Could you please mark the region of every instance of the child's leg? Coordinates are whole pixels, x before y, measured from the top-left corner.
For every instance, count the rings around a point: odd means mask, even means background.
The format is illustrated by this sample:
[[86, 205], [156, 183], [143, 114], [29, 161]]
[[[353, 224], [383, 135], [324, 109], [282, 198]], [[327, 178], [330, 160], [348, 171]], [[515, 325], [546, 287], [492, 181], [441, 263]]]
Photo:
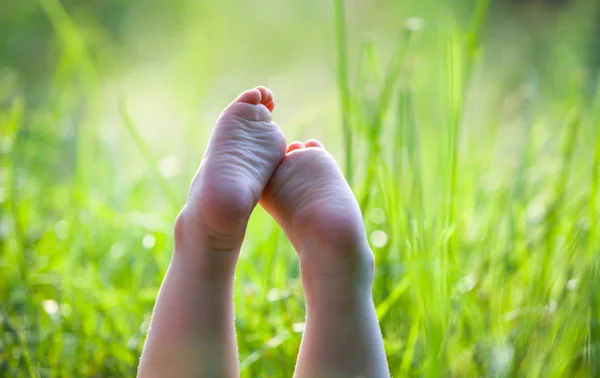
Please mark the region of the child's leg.
[[359, 207], [352, 192], [334, 160], [318, 141], [306, 142], [306, 149], [302, 143], [294, 143], [289, 146], [287, 155], [275, 172], [261, 198], [261, 203], [282, 227], [299, 254], [301, 273], [307, 305], [306, 325], [296, 368], [295, 376], [316, 378], [325, 377], [389, 377], [385, 353], [371, 292], [373, 273], [373, 256], [367, 241]]
[[191, 186], [189, 198], [186, 205], [179, 215], [175, 227], [175, 250], [156, 303], [148, 336], [139, 368], [139, 377], [234, 377], [239, 375], [239, 369], [234, 324], [233, 301], [233, 282], [235, 266], [249, 216], [271, 175], [283, 158], [285, 151], [285, 139], [278, 127], [272, 122], [270, 113], [273, 109], [273, 96], [268, 89], [261, 87], [243, 93], [222, 113], [213, 132], [203, 160]]

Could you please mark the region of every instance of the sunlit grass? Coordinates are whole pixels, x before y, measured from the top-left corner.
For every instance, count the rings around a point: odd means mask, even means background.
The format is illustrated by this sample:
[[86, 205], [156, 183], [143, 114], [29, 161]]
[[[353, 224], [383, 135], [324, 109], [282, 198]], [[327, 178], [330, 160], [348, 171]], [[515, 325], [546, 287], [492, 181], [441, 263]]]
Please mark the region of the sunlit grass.
[[[377, 260], [374, 295], [393, 376], [599, 376], [600, 299], [596, 289], [600, 276], [600, 229], [598, 222], [600, 179], [600, 96], [590, 96], [583, 63], [570, 56], [544, 68], [518, 67], [504, 77], [493, 60], [500, 55], [484, 36], [491, 3], [479, 0], [467, 13], [430, 1], [431, 12], [397, 22], [394, 35], [356, 39], [349, 4], [336, 0], [327, 5], [332, 17], [326, 20], [332, 44], [329, 52], [331, 91], [318, 87], [284, 129], [292, 137], [318, 132], [342, 165], [363, 209], [368, 235]], [[173, 219], [185, 199], [188, 182], [202, 154], [209, 125], [198, 119], [195, 98], [207, 100], [204, 87], [194, 93], [183, 81], [203, 82], [217, 67], [202, 68], [198, 62], [209, 62], [205, 52], [183, 51], [177, 61], [178, 119], [152, 137], [152, 120], [139, 121], [153, 109], [136, 108], [127, 93], [114, 93], [103, 88], [104, 66], [97, 62], [83, 14], [70, 14], [59, 0], [42, 0], [40, 8], [52, 27], [59, 54], [43, 99], [34, 103], [27, 94], [1, 84], [0, 120], [0, 376], [60, 377], [65, 376], [134, 376], [154, 300], [171, 253]], [[304, 305], [296, 255], [278, 228], [260, 208], [253, 214], [237, 271], [235, 297], [242, 375], [284, 377], [292, 374], [303, 327]], [[180, 6], [195, 8], [211, 28], [228, 18], [227, 11], [181, 2]], [[160, 167], [166, 150], [184, 174], [172, 175]], [[303, 93], [295, 92], [277, 105], [288, 111]], [[245, 84], [226, 81], [226, 85], [210, 84], [229, 92], [245, 89]], [[183, 34], [187, 47], [200, 26], [191, 23]], [[329, 117], [311, 125], [311, 111], [317, 119], [325, 107]], [[571, 67], [560, 78], [552, 77], [555, 67]]]

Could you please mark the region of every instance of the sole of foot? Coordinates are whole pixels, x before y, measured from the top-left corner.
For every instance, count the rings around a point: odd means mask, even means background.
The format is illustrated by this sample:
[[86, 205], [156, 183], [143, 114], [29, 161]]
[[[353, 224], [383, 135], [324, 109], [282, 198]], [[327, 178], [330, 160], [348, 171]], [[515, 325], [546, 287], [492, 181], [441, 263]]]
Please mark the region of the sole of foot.
[[368, 244], [360, 209], [352, 191], [334, 159], [318, 141], [310, 139], [307, 143], [296, 142], [289, 144], [285, 157], [273, 175], [261, 198], [260, 203], [274, 218], [282, 228], [298, 252], [303, 275], [318, 281], [320, 277], [329, 281], [341, 278], [345, 283], [368, 287], [372, 281], [373, 267], [373, 256]]
[[[177, 219], [175, 227], [175, 249], [195, 254], [198, 250], [229, 251], [234, 255], [241, 245], [249, 218], [271, 176], [284, 157], [286, 148], [285, 138], [281, 130], [272, 120], [271, 113], [274, 108], [274, 100], [272, 92], [264, 87], [258, 87], [244, 92], [223, 111], [214, 128], [200, 166], [192, 182], [187, 202]], [[227, 260], [222, 262], [226, 267], [231, 265], [227, 256], [216, 256], [214, 260]]]

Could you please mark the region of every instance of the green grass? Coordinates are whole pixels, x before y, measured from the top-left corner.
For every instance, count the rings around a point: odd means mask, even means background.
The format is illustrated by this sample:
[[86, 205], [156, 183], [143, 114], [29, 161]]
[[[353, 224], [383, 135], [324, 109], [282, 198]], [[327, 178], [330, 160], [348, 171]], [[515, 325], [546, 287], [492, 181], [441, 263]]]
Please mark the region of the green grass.
[[[600, 298], [595, 286], [600, 280], [600, 88], [585, 57], [586, 30], [598, 5], [583, 0], [547, 16], [554, 28], [529, 34], [511, 17], [488, 17], [507, 14], [494, 2], [380, 1], [379, 7], [367, 8], [343, 0], [298, 2], [285, 8], [273, 0], [260, 9], [240, 1], [214, 3], [177, 0], [168, 9], [155, 0], [150, 7], [110, 0], [111, 9], [56, 0], [26, 1], [5, 8], [12, 44], [0, 53], [0, 377], [134, 376], [157, 291], [171, 256], [173, 219], [185, 200], [188, 183], [200, 161], [212, 121], [235, 93], [257, 83], [272, 86], [279, 101], [275, 117], [290, 139], [320, 138], [337, 157], [361, 205], [377, 263], [373, 292], [393, 376], [583, 377], [600, 375]], [[235, 304], [242, 377], [292, 375], [304, 319], [304, 305], [295, 252], [273, 221], [259, 207], [252, 216], [236, 275]], [[36, 38], [43, 39], [47, 48], [34, 69], [18, 60], [17, 44], [33, 51]], [[535, 54], [546, 51], [543, 65]], [[39, 30], [25, 27], [34, 19]]]

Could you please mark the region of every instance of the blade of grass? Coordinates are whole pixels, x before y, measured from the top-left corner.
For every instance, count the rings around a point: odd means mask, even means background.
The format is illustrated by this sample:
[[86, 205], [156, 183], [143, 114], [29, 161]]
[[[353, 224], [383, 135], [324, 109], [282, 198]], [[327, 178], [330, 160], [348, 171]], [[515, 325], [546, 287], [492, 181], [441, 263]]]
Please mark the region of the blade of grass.
[[79, 110], [83, 110], [78, 116], [74, 132], [76, 141], [75, 162], [75, 180], [72, 193], [73, 197], [73, 204], [71, 214], [72, 222], [78, 222], [80, 210], [86, 205], [87, 195], [90, 187], [94, 185], [91, 181], [90, 172], [100, 170], [92, 163], [97, 161], [98, 147], [96, 140], [96, 126], [102, 115], [101, 108], [100, 92], [97, 72], [87, 49], [85, 40], [82, 34], [63, 4], [58, 0], [38, 0], [39, 5], [51, 24], [62, 48], [64, 55], [61, 60], [61, 65], [68, 67], [67, 71], [73, 70], [73, 72], [63, 72], [67, 78], [76, 77], [83, 90], [83, 96], [79, 101]]
[[512, 193], [512, 205], [506, 213], [508, 221], [509, 236], [505, 248], [505, 259], [508, 259], [509, 254], [514, 254], [519, 239], [523, 235], [518, 231], [517, 221], [518, 217], [524, 213], [522, 208], [526, 205], [527, 186], [526, 171], [532, 160], [533, 140], [533, 129], [535, 125], [534, 115], [538, 97], [539, 86], [537, 73], [535, 71], [528, 76], [528, 86], [531, 90], [526, 100], [524, 119], [525, 127], [523, 133], [524, 144], [522, 149], [518, 168]]
[[403, 354], [400, 369], [398, 376], [407, 376], [411, 369], [411, 367], [414, 357], [416, 347], [419, 340], [420, 327], [421, 321], [421, 317], [418, 315], [413, 319], [406, 344], [407, 346]]
[[595, 103], [593, 109], [592, 127], [597, 130], [595, 149], [591, 175], [591, 190], [589, 202], [589, 232], [587, 242], [587, 262], [589, 265], [587, 275], [588, 285], [584, 285], [590, 288], [587, 295], [589, 306], [586, 333], [586, 340], [584, 361], [591, 376], [597, 376], [600, 371], [600, 349], [598, 346], [598, 337], [600, 334], [599, 317], [598, 315], [599, 311], [596, 291], [593, 287], [600, 277], [600, 266], [598, 265], [597, 256], [600, 249], [600, 241], [597, 236], [598, 230], [597, 218], [598, 200], [598, 192], [600, 189], [600, 86], [600, 79], [597, 86]]
[[[28, 339], [28, 330], [22, 323], [20, 327], [15, 324], [10, 324], [10, 320], [7, 320], [7, 322], [12, 328], [16, 330], [17, 335], [22, 354], [22, 358], [28, 375], [28, 377], [35, 378], [39, 377], [38, 370], [39, 372], [39, 367], [35, 366], [36, 364], [32, 356], [32, 352], [30, 346], [30, 342]], [[17, 319], [21, 319], [18, 316]]]
[[[561, 214], [568, 188], [571, 165], [577, 138], [581, 123], [579, 110], [575, 109], [572, 114], [568, 117], [562, 150], [562, 156], [561, 168], [555, 185], [554, 192], [555, 197], [551, 205], [546, 218], [546, 225], [544, 237], [546, 250], [542, 249], [543, 256], [541, 260], [539, 280], [544, 283], [550, 282], [548, 279], [549, 270], [555, 251], [556, 230], [561, 219]], [[538, 298], [545, 298], [547, 293], [539, 293]], [[538, 285], [540, 289], [546, 285]]]
[[384, 300], [378, 305], [376, 309], [377, 315], [380, 321], [384, 319], [390, 309], [400, 298], [404, 294], [408, 288], [410, 283], [409, 279], [405, 277], [395, 286], [385, 300]]
[[119, 105], [119, 113], [124, 125], [132, 138], [138, 150], [144, 159], [152, 175], [170, 204], [172, 208], [177, 208], [180, 204], [172, 189], [166, 180], [160, 173], [155, 159], [150, 149], [140, 134], [127, 111], [125, 104], [121, 102]]
[[467, 45], [470, 53], [472, 57], [476, 56], [479, 53], [482, 32], [488, 13], [490, 4], [490, 0], [478, 0], [475, 6], [467, 39]]
[[422, 250], [426, 249], [427, 235], [425, 235], [425, 212], [423, 200], [424, 196], [423, 189], [423, 179], [421, 163], [421, 144], [419, 128], [416, 121], [413, 100], [413, 96], [410, 86], [400, 95], [400, 101], [405, 102], [404, 106], [407, 125], [405, 129], [406, 139], [407, 161], [412, 173], [412, 186], [411, 194], [412, 202], [415, 208], [413, 212], [413, 219], [416, 218], [419, 225], [419, 230], [422, 235], [417, 241], [419, 242], [418, 248]]
[[379, 87], [381, 81], [380, 66], [380, 60], [374, 43], [370, 41], [365, 41], [361, 47], [361, 58], [359, 61], [355, 78], [355, 85], [353, 91], [353, 95], [351, 99], [351, 104], [353, 111], [353, 118], [352, 125], [358, 134], [364, 135], [368, 135], [369, 129], [369, 120], [373, 112], [371, 100], [369, 97], [369, 92], [372, 87]]
[[84, 77], [83, 84], [88, 86], [88, 93], [92, 93], [96, 92], [97, 86], [97, 77], [95, 68], [85, 47], [85, 43], [78, 30], [75, 24], [59, 0], [37, 0], [43, 11], [49, 19], [67, 54], [78, 61]]
[[[458, 33], [450, 33], [447, 43], [447, 72], [448, 82], [450, 125], [449, 149], [450, 157], [450, 169], [447, 228], [455, 228], [456, 210], [456, 196], [458, 177], [459, 140], [464, 109], [463, 109], [468, 87], [472, 79], [475, 64], [477, 60], [482, 31], [489, 10], [489, 0], [478, 0], [471, 21], [471, 26], [466, 38], [467, 52], [466, 57], [463, 50], [462, 39]], [[459, 230], [455, 231], [449, 239], [447, 252], [450, 263], [456, 262], [456, 242]]]
[[[448, 84], [448, 91], [449, 133], [447, 141], [449, 171], [447, 195], [446, 224], [446, 230], [452, 230], [447, 240], [446, 250], [442, 260], [442, 271], [447, 279], [451, 279], [446, 274], [450, 265], [456, 262], [456, 242], [459, 231], [455, 221], [456, 219], [458, 173], [458, 163], [460, 152], [459, 140], [461, 131], [464, 91], [464, 65], [464, 57], [462, 53], [460, 36], [456, 31], [449, 34], [446, 46], [446, 59], [447, 65], [446, 72]], [[446, 279], [443, 282], [443, 291], [446, 292], [445, 286], [449, 284]]]
[[18, 161], [18, 152], [16, 147], [19, 137], [19, 128], [21, 127], [25, 113], [25, 104], [23, 99], [16, 99], [13, 103], [3, 126], [4, 131], [4, 137], [8, 142], [9, 146], [9, 150], [6, 154], [6, 158], [5, 165], [7, 181], [4, 185], [7, 189], [9, 199], [8, 203], [14, 236], [17, 246], [11, 253], [16, 255], [16, 259], [19, 263], [19, 273], [22, 279], [26, 282], [29, 271], [26, 266], [26, 261], [29, 256], [25, 256], [24, 252], [25, 248], [25, 227], [22, 223], [18, 207], [20, 203], [16, 162]]
[[600, 248], [600, 244], [594, 245], [595, 241], [597, 240], [596, 233], [598, 232], [597, 217], [597, 213], [598, 205], [597, 200], [598, 196], [600, 176], [600, 80], [599, 80], [596, 92], [596, 100], [595, 100], [592, 123], [592, 127], [598, 130], [597, 135], [591, 175], [591, 188], [589, 204], [589, 220], [588, 253], [588, 259], [591, 259], [596, 250]]
[[345, 177], [351, 185], [353, 181], [353, 137], [351, 121], [351, 113], [350, 102], [351, 98], [349, 84], [348, 69], [347, 40], [345, 10], [345, 0], [334, 0], [335, 16], [335, 28], [337, 55], [337, 82], [342, 114], [342, 125], [345, 147]]
[[362, 198], [359, 202], [362, 209], [366, 209], [369, 203], [371, 194], [370, 185], [374, 180], [381, 150], [379, 138], [382, 132], [383, 124], [385, 118], [392, 100], [393, 94], [404, 67], [405, 62], [411, 47], [413, 45], [417, 29], [405, 28], [402, 33], [399, 43], [399, 46], [394, 54], [384, 77], [383, 85], [380, 91], [373, 115], [373, 119], [369, 121], [369, 131], [367, 135], [368, 151], [369, 160], [366, 166], [365, 181], [367, 187], [364, 189]]

